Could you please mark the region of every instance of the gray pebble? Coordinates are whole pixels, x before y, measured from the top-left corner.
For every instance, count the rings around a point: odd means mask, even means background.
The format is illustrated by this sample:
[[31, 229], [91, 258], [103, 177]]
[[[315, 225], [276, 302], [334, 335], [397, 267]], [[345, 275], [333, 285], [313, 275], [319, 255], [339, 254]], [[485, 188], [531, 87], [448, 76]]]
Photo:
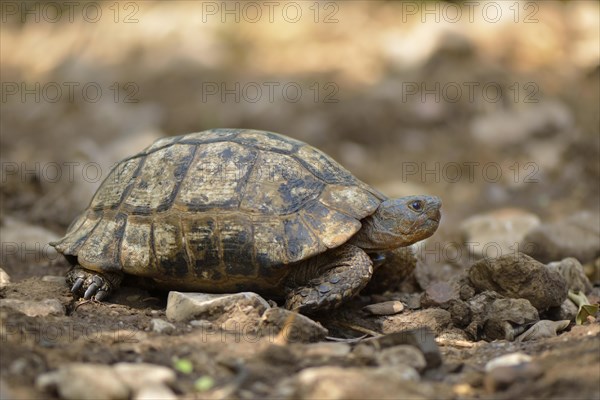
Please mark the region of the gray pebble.
[[392, 315], [400, 313], [404, 310], [404, 305], [399, 301], [389, 301], [373, 304], [368, 305], [364, 307], [362, 309], [372, 315]]
[[176, 329], [175, 325], [172, 324], [168, 322], [158, 318], [153, 318], [150, 323], [152, 331], [156, 332], [156, 333], [169, 335], [173, 333]]
[[107, 365], [99, 364], [72, 363], [60, 367], [57, 371], [52, 372], [39, 376], [36, 380], [36, 387], [41, 390], [48, 390], [56, 388], [61, 398], [69, 400], [109, 400], [126, 399], [129, 397], [130, 391], [126, 384], [122, 381], [112, 367]]
[[422, 352], [416, 347], [409, 345], [400, 345], [385, 349], [377, 354], [376, 359], [380, 366], [395, 367], [406, 365], [420, 372], [424, 370], [426, 366], [426, 361]]
[[9, 285], [10, 283], [10, 278], [8, 274], [1, 268], [0, 269], [0, 288], [3, 288]]

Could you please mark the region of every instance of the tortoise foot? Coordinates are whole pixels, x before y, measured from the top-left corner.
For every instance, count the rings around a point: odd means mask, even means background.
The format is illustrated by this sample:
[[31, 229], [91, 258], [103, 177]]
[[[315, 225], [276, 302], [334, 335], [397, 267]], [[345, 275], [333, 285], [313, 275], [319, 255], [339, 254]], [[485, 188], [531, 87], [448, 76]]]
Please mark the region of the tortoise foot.
[[97, 301], [101, 301], [108, 297], [111, 292], [118, 287], [122, 279], [122, 275], [117, 273], [105, 273], [101, 274], [96, 272], [88, 271], [80, 267], [76, 267], [67, 273], [67, 282], [71, 287], [71, 292], [78, 297], [82, 297], [87, 300], [92, 299], [92, 298]]
[[324, 262], [319, 267], [320, 273], [306, 284], [299, 286], [288, 293], [285, 305], [287, 309], [303, 313], [311, 313], [335, 308], [358, 293], [367, 283], [371, 277], [373, 271], [372, 262], [368, 255], [360, 248], [348, 244], [332, 251], [329, 257], [320, 259]]

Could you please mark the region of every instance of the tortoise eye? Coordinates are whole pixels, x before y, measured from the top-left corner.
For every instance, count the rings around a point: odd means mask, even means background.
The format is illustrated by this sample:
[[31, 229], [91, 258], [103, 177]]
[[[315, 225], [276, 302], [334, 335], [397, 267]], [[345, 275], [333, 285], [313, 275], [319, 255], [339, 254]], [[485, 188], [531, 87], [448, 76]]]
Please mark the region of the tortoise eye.
[[415, 211], [422, 211], [423, 206], [422, 201], [416, 200], [412, 202], [409, 205], [410, 208]]

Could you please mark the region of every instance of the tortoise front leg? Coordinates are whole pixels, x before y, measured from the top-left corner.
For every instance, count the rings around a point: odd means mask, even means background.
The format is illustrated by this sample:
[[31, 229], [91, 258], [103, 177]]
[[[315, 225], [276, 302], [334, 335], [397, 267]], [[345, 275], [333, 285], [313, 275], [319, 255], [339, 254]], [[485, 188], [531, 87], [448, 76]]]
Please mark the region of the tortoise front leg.
[[100, 301], [104, 299], [114, 290], [119, 286], [123, 278], [123, 274], [119, 272], [108, 272], [100, 273], [93, 271], [86, 270], [79, 266], [76, 266], [67, 273], [66, 279], [71, 288], [72, 293], [87, 300], [93, 296], [95, 300]]
[[306, 313], [335, 308], [345, 301], [357, 294], [369, 281], [373, 273], [372, 260], [363, 250], [353, 245], [346, 244], [309, 260], [293, 271], [287, 286], [292, 288], [287, 295], [285, 307], [291, 310]]

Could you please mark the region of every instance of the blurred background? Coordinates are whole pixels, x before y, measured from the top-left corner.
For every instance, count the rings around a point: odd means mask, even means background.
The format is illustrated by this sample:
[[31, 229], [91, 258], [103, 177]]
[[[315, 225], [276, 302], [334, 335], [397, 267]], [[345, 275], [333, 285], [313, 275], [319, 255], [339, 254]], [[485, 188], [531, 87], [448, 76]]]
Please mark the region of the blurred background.
[[75, 215], [83, 210], [114, 162], [141, 150], [157, 138], [218, 127], [249, 128], [281, 132], [321, 148], [363, 180], [391, 196], [425, 193], [442, 196], [444, 204], [440, 238], [475, 213], [510, 207], [550, 220], [581, 209], [598, 210], [600, 167], [600, 46], [599, 3], [594, 1], [428, 2], [356, 1], [236, 2], [191, 1], [59, 2], [6, 2], [1, 3], [0, 59], [2, 94], [0, 117], [1, 209], [5, 232], [30, 225], [51, 235], [62, 234]]

